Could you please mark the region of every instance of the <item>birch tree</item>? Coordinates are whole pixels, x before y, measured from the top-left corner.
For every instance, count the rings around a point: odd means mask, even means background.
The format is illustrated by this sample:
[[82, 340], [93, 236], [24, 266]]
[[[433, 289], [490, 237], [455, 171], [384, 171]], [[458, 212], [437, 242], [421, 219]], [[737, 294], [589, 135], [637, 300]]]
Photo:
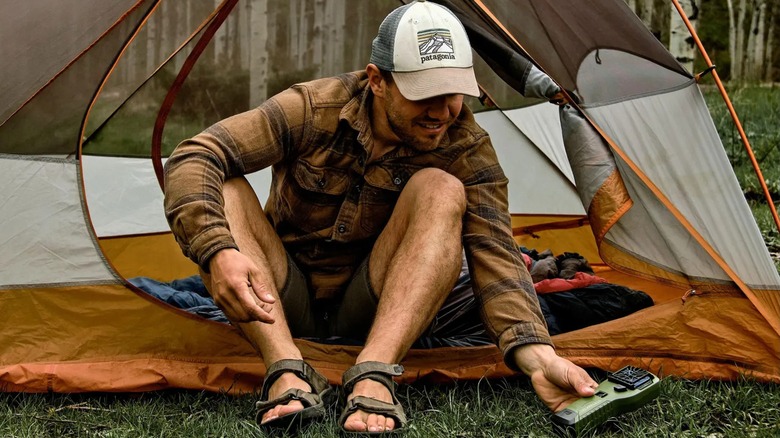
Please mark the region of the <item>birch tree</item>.
[[322, 75], [333, 75], [341, 73], [344, 68], [345, 39], [344, 37], [346, 24], [345, 19], [346, 14], [345, 11], [347, 2], [338, 2], [328, 1], [325, 6], [325, 20], [323, 27], [321, 42], [324, 53]]
[[[672, 54], [688, 72], [693, 72], [693, 66], [696, 50], [690, 31], [674, 5], [671, 5], [670, 34], [669, 49]], [[698, 0], [678, 0], [692, 26], [695, 30], [698, 24], [699, 10]]]
[[299, 33], [298, 40], [298, 47], [297, 51], [298, 55], [298, 62], [297, 69], [302, 70], [307, 67], [311, 61], [310, 55], [311, 51], [310, 37], [310, 24], [313, 20], [312, 19], [313, 8], [308, 7], [308, 2], [305, 0], [300, 0], [299, 3], [298, 17], [299, 19], [297, 28]]
[[323, 66], [324, 52], [323, 47], [325, 20], [325, 0], [314, 0], [314, 14], [313, 31], [311, 36], [312, 40], [312, 59], [313, 67], [316, 67], [317, 76], [323, 76]]
[[765, 73], [763, 80], [766, 82], [773, 82], [774, 78], [774, 70], [773, 72], [774, 62], [773, 53], [776, 30], [776, 20], [778, 5], [776, 4], [771, 4], [768, 6], [767, 19], [769, 26], [767, 32], [767, 37], [764, 55]]
[[364, 52], [361, 47], [356, 47], [356, 44], [363, 44], [363, 42], [368, 40], [374, 29], [368, 29], [369, 23], [374, 24], [369, 20], [359, 18], [367, 16], [367, 2], [360, 1], [350, 7], [353, 11], [352, 17], [357, 17], [350, 21], [351, 27], [351, 32], [354, 37], [350, 43], [350, 48], [349, 52], [352, 56], [351, 66], [358, 66], [367, 64], [368, 60], [365, 56]]
[[645, 24], [648, 29], [652, 29], [652, 23], [654, 11], [654, 0], [642, 0], [642, 4], [639, 16]]
[[[731, 66], [731, 79], [738, 82], [744, 79], [744, 70], [745, 26], [745, 20], [747, 12], [747, 0], [731, 0], [727, 0], [729, 5], [730, 17], [730, 28], [729, 32], [730, 44]], [[733, 4], [736, 1], [736, 11]]]
[[763, 77], [765, 40], [766, 38], [766, 0], [756, 0], [752, 15], [751, 26], [749, 30], [747, 49], [746, 70], [745, 75], [747, 80], [752, 81], [760, 81]]
[[287, 43], [288, 52], [289, 58], [292, 62], [295, 68], [300, 69], [302, 64], [299, 43], [300, 33], [298, 29], [300, 21], [300, 2], [297, 0], [292, 0], [287, 4], [289, 4]]
[[267, 17], [268, 11], [268, 0], [250, 0], [251, 7], [249, 11], [251, 32], [249, 56], [250, 96], [249, 107], [255, 107], [264, 101], [267, 97], [268, 62], [269, 56], [267, 43], [268, 37]]

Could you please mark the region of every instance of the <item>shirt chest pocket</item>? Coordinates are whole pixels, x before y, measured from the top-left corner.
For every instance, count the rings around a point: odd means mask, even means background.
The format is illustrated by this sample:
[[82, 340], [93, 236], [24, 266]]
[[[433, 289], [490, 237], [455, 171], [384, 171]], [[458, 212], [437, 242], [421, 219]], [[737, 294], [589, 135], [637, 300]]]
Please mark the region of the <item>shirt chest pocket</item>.
[[285, 191], [288, 191], [286, 198], [288, 201], [292, 217], [288, 219], [301, 229], [310, 232], [320, 230], [332, 226], [338, 216], [340, 208], [350, 186], [349, 174], [343, 170], [335, 168], [316, 166], [303, 160], [298, 160], [294, 166], [289, 183], [285, 185]]

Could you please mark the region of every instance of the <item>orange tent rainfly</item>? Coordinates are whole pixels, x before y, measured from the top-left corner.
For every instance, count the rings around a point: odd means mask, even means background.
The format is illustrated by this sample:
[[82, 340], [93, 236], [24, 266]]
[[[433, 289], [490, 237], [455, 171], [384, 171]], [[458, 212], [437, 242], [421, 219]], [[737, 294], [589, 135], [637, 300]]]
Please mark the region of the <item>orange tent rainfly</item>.
[[[245, 392], [255, 389], [265, 370], [253, 349], [232, 326], [196, 316], [150, 297], [127, 281], [136, 276], [168, 281], [197, 273], [197, 267], [182, 255], [165, 222], [158, 176], [161, 162], [178, 142], [231, 114], [248, 109], [295, 82], [364, 68], [379, 21], [399, 2], [294, 2], [270, 0], [264, 9], [249, 0], [214, 2], [149, 0], [55, 2], [34, 0], [0, 6], [0, 54], [0, 147], [0, 389], [33, 392], [137, 391], [183, 388]], [[733, 380], [743, 374], [765, 381], [780, 382], [780, 278], [741, 191], [694, 77], [650, 34], [622, 0], [440, 0], [462, 18], [471, 36], [483, 98], [468, 101], [479, 122], [490, 134], [510, 183], [510, 205], [517, 242], [528, 248], [585, 255], [601, 278], [647, 292], [656, 304], [628, 316], [553, 337], [558, 352], [581, 365], [613, 370], [631, 364], [658, 374]], [[406, 380], [510, 376], [495, 346], [413, 349], [404, 362]], [[354, 359], [357, 348], [299, 340], [303, 355], [335, 382]], [[260, 196], [269, 189], [270, 172], [249, 176]], [[557, 107], [547, 96], [564, 89], [573, 103]]]

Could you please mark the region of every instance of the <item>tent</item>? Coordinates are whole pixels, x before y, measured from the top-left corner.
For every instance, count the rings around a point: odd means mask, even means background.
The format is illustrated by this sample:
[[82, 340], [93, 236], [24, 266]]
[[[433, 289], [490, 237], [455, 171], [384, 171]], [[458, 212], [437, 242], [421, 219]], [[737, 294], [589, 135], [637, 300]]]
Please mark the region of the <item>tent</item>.
[[[396, 2], [226, 0], [219, 2], [152, 0], [31, 0], [0, 7], [0, 156], [0, 387], [5, 391], [45, 392], [130, 391], [187, 388], [238, 393], [255, 390], [265, 369], [249, 344], [229, 325], [209, 321], [153, 299], [128, 283], [128, 277], [144, 276], [167, 281], [196, 273], [196, 267], [181, 254], [163, 218], [159, 166], [176, 143], [222, 117], [249, 107], [295, 81], [364, 67], [375, 28]], [[558, 353], [581, 365], [614, 370], [630, 363], [663, 375], [734, 380], [744, 374], [762, 381], [780, 382], [780, 279], [731, 168], [694, 76], [682, 68], [621, 0], [521, 0], [443, 0], [467, 23], [479, 61], [478, 76], [485, 96], [469, 103], [491, 136], [510, 181], [510, 205], [517, 242], [527, 247], [584, 254], [603, 278], [650, 293], [656, 305], [623, 318], [553, 337]], [[404, 361], [404, 380], [470, 379], [512, 375], [494, 346], [412, 350]], [[355, 347], [298, 341], [304, 356], [335, 383], [358, 352]], [[534, 96], [534, 64], [580, 102], [560, 108]], [[261, 172], [250, 178], [257, 191], [267, 190], [269, 175]]]

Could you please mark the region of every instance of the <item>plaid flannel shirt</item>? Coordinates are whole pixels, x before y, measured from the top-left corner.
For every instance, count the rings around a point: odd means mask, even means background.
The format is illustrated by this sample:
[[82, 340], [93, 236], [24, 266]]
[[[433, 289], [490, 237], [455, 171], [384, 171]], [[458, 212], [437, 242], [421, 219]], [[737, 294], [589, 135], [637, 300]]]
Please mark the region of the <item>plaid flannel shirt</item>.
[[513, 347], [529, 343], [552, 344], [525, 264], [512, 235], [507, 195], [507, 181], [487, 134], [477, 123], [465, 104], [457, 121], [450, 127], [437, 149], [424, 153], [403, 146], [372, 162], [366, 163], [373, 143], [370, 121], [371, 94], [365, 72], [356, 72], [299, 84], [267, 100], [260, 107], [223, 120], [193, 138], [182, 142], [166, 162], [165, 211], [173, 232], [185, 254], [207, 271], [210, 257], [223, 248], [236, 248], [224, 215], [221, 188], [224, 180], [273, 166], [272, 188], [263, 208], [287, 250], [305, 274], [317, 298], [337, 298], [382, 231], [406, 182], [419, 169], [430, 167], [442, 169], [459, 178], [465, 186], [468, 207], [463, 219], [463, 242], [475, 293], [487, 330], [506, 356]]

